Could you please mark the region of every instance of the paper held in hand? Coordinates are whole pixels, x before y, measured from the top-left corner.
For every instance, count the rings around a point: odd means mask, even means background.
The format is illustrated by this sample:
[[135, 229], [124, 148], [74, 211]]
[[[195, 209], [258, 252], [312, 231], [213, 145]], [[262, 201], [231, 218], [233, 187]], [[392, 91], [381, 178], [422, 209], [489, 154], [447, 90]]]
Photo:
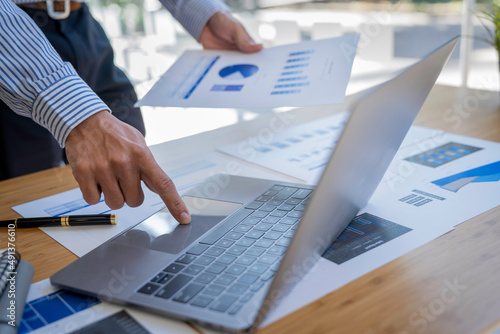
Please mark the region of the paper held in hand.
[[336, 38], [305, 42], [268, 48], [254, 54], [246, 54], [235, 51], [206, 50], [186, 51], [135, 106], [242, 108], [264, 108], [329, 104], [343, 102], [359, 38], [357, 33]]

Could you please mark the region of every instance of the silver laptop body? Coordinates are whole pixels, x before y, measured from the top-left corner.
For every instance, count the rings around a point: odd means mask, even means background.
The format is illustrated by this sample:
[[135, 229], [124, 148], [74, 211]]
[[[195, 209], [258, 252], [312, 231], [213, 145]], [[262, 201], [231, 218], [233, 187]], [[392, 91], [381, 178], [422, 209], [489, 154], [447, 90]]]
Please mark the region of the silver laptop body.
[[[248, 332], [256, 329], [270, 311], [306, 273], [332, 242], [366, 204], [378, 185], [450, 55], [458, 42], [457, 37], [390, 80], [365, 92], [350, 106], [351, 115], [318, 184], [312, 193], [313, 186], [241, 177], [228, 177], [224, 182], [210, 178], [183, 196], [193, 217], [190, 225], [178, 225], [165, 209], [105, 243], [52, 276], [51, 283], [55, 286], [120, 304], [136, 306], [163, 315], [192, 322], [228, 332]], [[291, 211], [282, 211], [291, 207]]]

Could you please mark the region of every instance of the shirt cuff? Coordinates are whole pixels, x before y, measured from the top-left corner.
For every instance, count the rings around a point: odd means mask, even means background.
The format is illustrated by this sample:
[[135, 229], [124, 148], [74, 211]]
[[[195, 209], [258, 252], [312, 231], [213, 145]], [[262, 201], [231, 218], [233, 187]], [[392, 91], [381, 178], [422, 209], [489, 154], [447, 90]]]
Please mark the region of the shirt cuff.
[[110, 109], [90, 88], [78, 75], [70, 63], [65, 63], [59, 70], [44, 78], [36, 83], [38, 95], [34, 102], [32, 110], [32, 116], [33, 120], [50, 131], [61, 147], [65, 147], [65, 141], [71, 130], [90, 116], [100, 111]]
[[219, 11], [229, 10], [229, 9], [224, 2], [218, 0], [214, 1], [200, 0], [185, 0], [179, 8], [175, 11], [172, 14], [193, 37], [198, 41], [200, 36], [201, 31], [212, 15]]

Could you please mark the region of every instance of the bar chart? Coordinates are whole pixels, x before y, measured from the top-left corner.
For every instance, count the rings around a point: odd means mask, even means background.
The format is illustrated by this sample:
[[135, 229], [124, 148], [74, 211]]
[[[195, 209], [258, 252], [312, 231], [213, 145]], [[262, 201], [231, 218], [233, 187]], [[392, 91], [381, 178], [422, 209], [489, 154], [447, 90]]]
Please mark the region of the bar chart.
[[36, 299], [26, 303], [22, 319], [18, 333], [24, 334], [53, 323], [61, 319], [79, 312], [101, 303], [98, 299], [62, 290], [59, 290], [48, 295]]
[[405, 160], [422, 165], [434, 168], [438, 167], [461, 158], [478, 151], [482, 149], [482, 148], [466, 145], [454, 142], [451, 142], [440, 146], [426, 151], [416, 155], [411, 156], [405, 159]]
[[277, 80], [270, 94], [273, 95], [279, 95], [298, 94], [302, 92], [301, 87], [306, 87], [310, 85], [308, 78], [307, 72], [306, 68], [310, 66], [311, 56], [314, 52], [314, 50], [305, 50], [303, 51], [291, 52], [286, 59], [283, 68], [283, 70]]

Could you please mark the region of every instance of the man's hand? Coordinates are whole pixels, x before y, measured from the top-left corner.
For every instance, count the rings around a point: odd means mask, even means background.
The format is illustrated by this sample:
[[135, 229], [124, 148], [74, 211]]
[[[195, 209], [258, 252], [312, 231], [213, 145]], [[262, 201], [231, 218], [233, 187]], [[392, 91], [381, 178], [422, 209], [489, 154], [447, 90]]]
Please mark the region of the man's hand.
[[244, 27], [227, 12], [219, 11], [214, 14], [203, 28], [200, 34], [199, 41], [205, 49], [215, 49], [238, 50], [247, 53], [251, 53], [259, 51], [262, 49], [262, 44], [256, 44], [246, 31]]
[[78, 182], [84, 198], [90, 204], [97, 204], [103, 192], [106, 204], [112, 209], [119, 209], [126, 203], [131, 207], [136, 207], [143, 203], [144, 196], [141, 186], [141, 179], [153, 191], [159, 194], [176, 220], [183, 224], [189, 223], [191, 219], [186, 206], [177, 192], [174, 184], [156, 162], [143, 137], [136, 129], [122, 122], [106, 111], [100, 111], [84, 121], [71, 131], [66, 141], [66, 151], [68, 160], [73, 170], [74, 177]]

